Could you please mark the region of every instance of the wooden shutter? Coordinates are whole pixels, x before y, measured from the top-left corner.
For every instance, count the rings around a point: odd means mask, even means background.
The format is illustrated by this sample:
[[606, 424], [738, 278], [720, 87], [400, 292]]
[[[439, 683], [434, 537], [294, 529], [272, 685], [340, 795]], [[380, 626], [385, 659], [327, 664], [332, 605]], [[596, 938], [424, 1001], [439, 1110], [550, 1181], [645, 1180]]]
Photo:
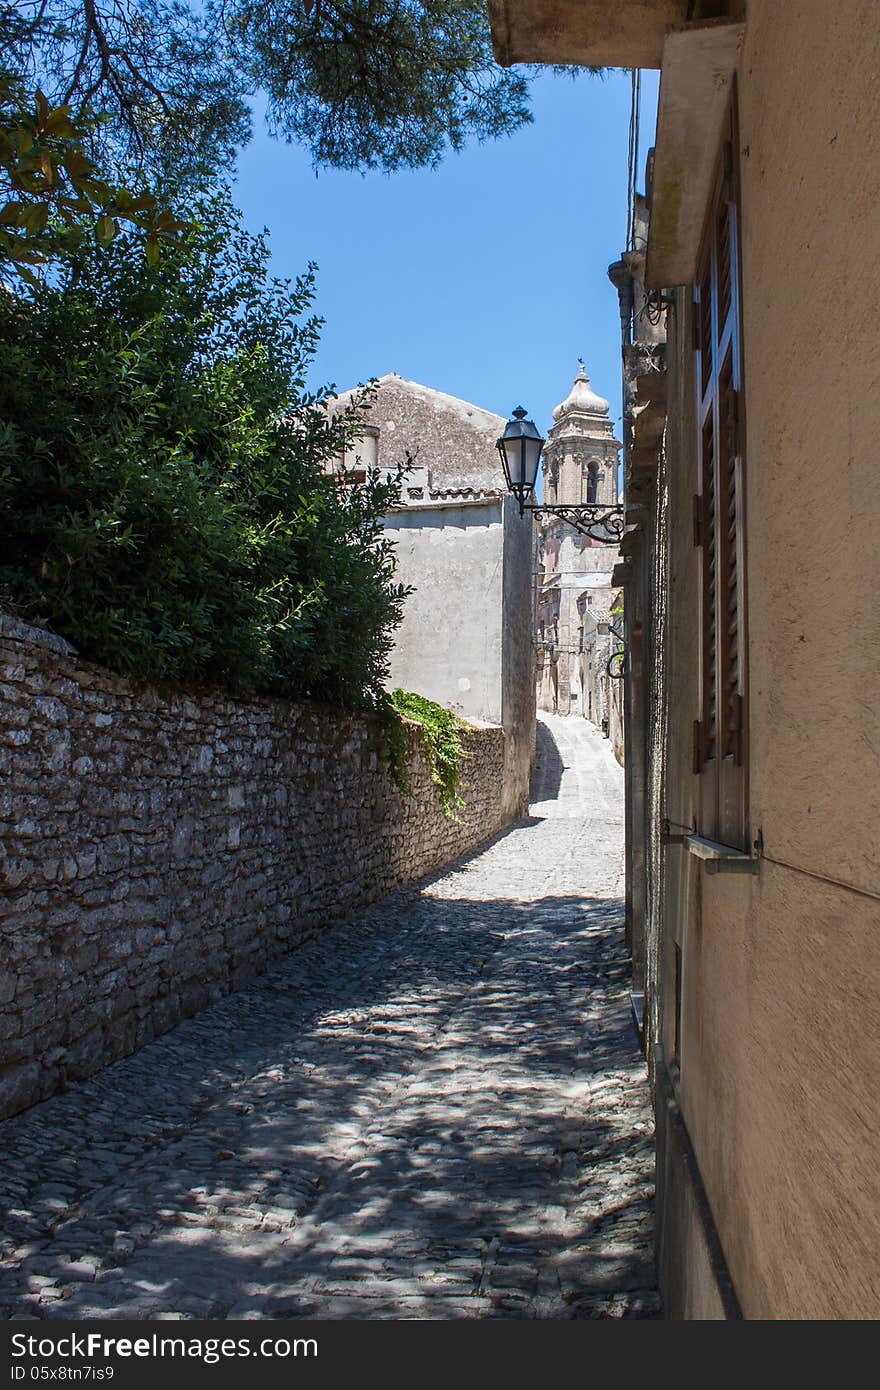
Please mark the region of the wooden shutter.
[[695, 501], [695, 539], [701, 548], [700, 623], [700, 718], [695, 724], [694, 768], [704, 779], [700, 820], [703, 834], [739, 846], [745, 838], [745, 678], [744, 549], [741, 354], [735, 148], [733, 116], [719, 161], [712, 204], [709, 209], [700, 270], [695, 291], [694, 318], [698, 407], [699, 493]]
[[720, 680], [717, 698], [720, 705], [720, 757], [732, 757], [737, 766], [742, 764], [741, 712], [740, 573], [739, 535], [741, 503], [737, 481], [738, 477], [737, 419], [738, 415], [737, 393], [734, 388], [731, 355], [729, 351], [719, 379], [718, 412], [722, 426], [718, 446], [719, 521], [718, 528], [719, 551], [717, 568], [718, 598], [718, 619], [723, 629], [719, 638]]
[[711, 410], [703, 426], [701, 445], [701, 493], [702, 505], [701, 536], [703, 549], [701, 599], [702, 614], [701, 691], [701, 739], [700, 762], [704, 763], [715, 758], [717, 729], [717, 693], [715, 676], [717, 656], [717, 610], [716, 597], [717, 567], [716, 512], [714, 418]]

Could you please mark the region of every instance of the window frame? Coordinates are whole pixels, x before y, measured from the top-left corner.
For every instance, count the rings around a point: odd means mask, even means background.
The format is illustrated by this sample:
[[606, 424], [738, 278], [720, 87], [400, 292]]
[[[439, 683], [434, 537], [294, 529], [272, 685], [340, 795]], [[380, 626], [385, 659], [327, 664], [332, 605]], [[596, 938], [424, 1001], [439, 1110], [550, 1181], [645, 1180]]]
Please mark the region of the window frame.
[[700, 780], [698, 827], [703, 836], [738, 849], [748, 849], [748, 658], [746, 596], [745, 440], [738, 146], [734, 96], [725, 123], [705, 225], [693, 293], [696, 418], [697, 490], [694, 500], [694, 539], [700, 550], [699, 619], [699, 717], [694, 724], [694, 772]]

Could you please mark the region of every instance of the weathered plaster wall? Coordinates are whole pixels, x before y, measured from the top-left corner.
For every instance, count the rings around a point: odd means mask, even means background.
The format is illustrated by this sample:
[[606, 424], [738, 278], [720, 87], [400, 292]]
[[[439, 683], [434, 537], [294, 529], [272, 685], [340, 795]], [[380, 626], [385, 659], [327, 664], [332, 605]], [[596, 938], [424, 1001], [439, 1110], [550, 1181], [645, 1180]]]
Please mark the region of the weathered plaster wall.
[[[385, 535], [395, 543], [398, 580], [411, 588], [390, 660], [388, 685], [421, 693], [469, 719], [501, 724], [506, 734], [505, 795], [517, 807], [526, 799], [535, 735], [534, 666], [533, 527], [519, 516], [506, 490], [496, 442], [506, 424], [503, 418], [472, 404], [391, 373], [379, 379], [368, 417], [378, 446], [377, 465], [389, 469], [409, 456], [414, 462], [407, 475], [401, 506], [386, 517]], [[339, 396], [344, 404], [351, 392]]]
[[458, 823], [441, 814], [416, 730], [410, 730], [414, 797], [402, 797], [379, 762], [379, 731], [369, 721], [336, 711], [267, 701], [237, 702], [216, 693], [186, 695], [134, 684], [80, 661], [62, 641], [0, 616], [0, 1114], [10, 1113], [130, 1052], [363, 904], [467, 851], [503, 827], [513, 813], [512, 792], [504, 789], [505, 739], [497, 726], [467, 732], [463, 792], [468, 806]]
[[596, 618], [589, 609], [583, 609], [583, 650], [577, 659], [582, 713], [593, 725], [603, 730], [610, 739], [618, 761], [622, 761], [622, 707], [619, 688], [620, 681], [608, 675], [609, 660], [619, 645], [610, 630], [609, 613], [600, 611]]
[[[875, 119], [880, 38], [875, 5], [863, 0], [839, 6], [750, 0], [739, 81], [742, 170], [744, 350], [747, 445], [746, 507], [750, 686], [750, 829], [763, 834], [765, 856], [756, 875], [711, 875], [676, 846], [668, 851], [667, 926], [682, 942], [684, 967], [680, 1102], [737, 1294], [746, 1317], [841, 1318], [880, 1316], [880, 1092], [875, 1081], [880, 1044], [880, 651], [876, 539], [880, 522], [875, 445], [880, 432], [880, 360], [873, 350], [880, 215], [880, 127]], [[696, 806], [696, 780], [688, 775], [697, 665], [695, 563], [686, 536], [696, 474], [685, 444], [671, 483], [670, 510], [685, 518], [671, 565], [670, 817], [688, 824]]]
[[451, 503], [411, 504], [386, 518], [386, 533], [396, 544], [398, 581], [413, 586], [395, 637], [388, 684], [419, 692], [469, 719], [501, 724], [506, 734], [505, 794], [516, 808], [526, 800], [535, 733], [533, 618], [533, 528], [529, 519], [520, 519], [514, 500], [508, 496]]
[[506, 782], [515, 792], [517, 800], [527, 801], [531, 767], [535, 748], [536, 724], [535, 639], [535, 599], [536, 533], [531, 514], [521, 519], [516, 501], [511, 495], [503, 500], [503, 619], [502, 642], [502, 725], [505, 731]]
[[387, 517], [384, 533], [396, 543], [397, 581], [415, 590], [407, 599], [391, 658], [389, 684], [417, 691], [469, 718], [501, 724], [504, 559], [501, 498], [447, 505], [410, 506]]

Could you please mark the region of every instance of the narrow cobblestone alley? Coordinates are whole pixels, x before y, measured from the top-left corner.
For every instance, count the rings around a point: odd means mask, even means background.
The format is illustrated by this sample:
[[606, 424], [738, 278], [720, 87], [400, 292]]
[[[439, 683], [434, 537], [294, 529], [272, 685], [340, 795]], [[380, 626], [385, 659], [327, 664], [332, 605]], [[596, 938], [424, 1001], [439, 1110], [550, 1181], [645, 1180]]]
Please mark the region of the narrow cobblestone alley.
[[3, 1276], [0, 1312], [27, 1317], [543, 1318], [654, 1317], [658, 1310], [652, 1264], [653, 1163], [652, 1128], [644, 1065], [630, 1021], [622, 922], [622, 775], [605, 740], [585, 721], [542, 716], [531, 816], [482, 851], [421, 886], [386, 899], [127, 1060], [2, 1125]]

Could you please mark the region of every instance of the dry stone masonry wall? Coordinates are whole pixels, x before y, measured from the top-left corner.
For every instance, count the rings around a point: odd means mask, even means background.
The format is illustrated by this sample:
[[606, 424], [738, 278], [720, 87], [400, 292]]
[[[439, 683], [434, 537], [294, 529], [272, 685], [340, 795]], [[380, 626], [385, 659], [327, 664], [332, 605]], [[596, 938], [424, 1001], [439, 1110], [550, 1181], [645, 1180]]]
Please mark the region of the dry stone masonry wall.
[[485, 841], [525, 808], [511, 804], [503, 789], [504, 735], [497, 727], [473, 729], [466, 733], [463, 792], [468, 806], [457, 823], [440, 811], [417, 729], [409, 729], [413, 797], [400, 795], [380, 759], [380, 734], [372, 721], [335, 710], [267, 701], [239, 702], [215, 692], [186, 695], [128, 681], [82, 661], [63, 640], [0, 614], [0, 1115], [13, 1113], [136, 1049], [363, 905]]

